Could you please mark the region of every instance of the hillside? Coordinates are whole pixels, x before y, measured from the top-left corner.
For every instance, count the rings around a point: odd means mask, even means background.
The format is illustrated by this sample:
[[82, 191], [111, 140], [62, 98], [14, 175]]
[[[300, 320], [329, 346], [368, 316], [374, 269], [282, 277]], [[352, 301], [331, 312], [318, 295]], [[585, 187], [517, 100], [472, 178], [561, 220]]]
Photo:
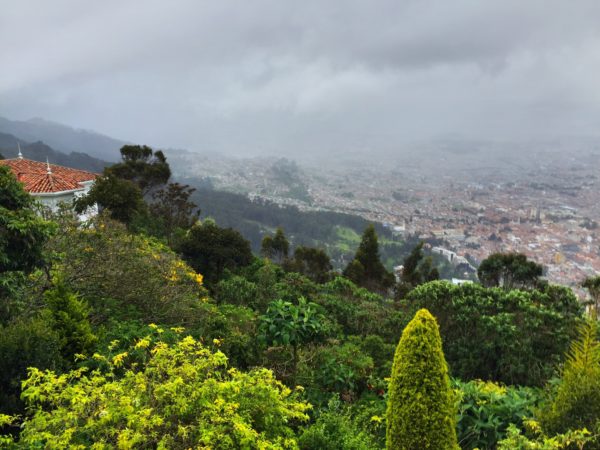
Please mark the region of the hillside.
[[26, 158], [38, 161], [45, 161], [47, 159], [51, 163], [99, 173], [110, 163], [93, 157], [81, 152], [72, 152], [68, 154], [58, 151], [41, 141], [29, 143], [10, 134], [4, 133], [0, 133], [0, 153], [6, 158], [14, 158], [18, 155], [17, 144], [19, 142], [23, 154]]
[[0, 133], [11, 134], [28, 142], [42, 141], [53, 148], [65, 152], [84, 152], [93, 157], [114, 162], [118, 154], [118, 150], [125, 142], [92, 131], [77, 129], [58, 123], [39, 118], [35, 118], [24, 121], [18, 121], [0, 117]]

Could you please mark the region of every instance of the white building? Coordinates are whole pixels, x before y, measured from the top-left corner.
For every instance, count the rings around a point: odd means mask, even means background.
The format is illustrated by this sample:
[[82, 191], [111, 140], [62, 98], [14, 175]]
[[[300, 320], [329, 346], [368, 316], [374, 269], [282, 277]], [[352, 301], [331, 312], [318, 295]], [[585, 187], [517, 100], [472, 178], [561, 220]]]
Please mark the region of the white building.
[[[24, 189], [52, 211], [56, 211], [61, 203], [72, 204], [73, 200], [87, 194], [96, 179], [99, 175], [91, 172], [60, 166], [52, 164], [25, 159], [19, 150], [19, 157], [12, 159], [0, 160], [0, 165], [9, 167], [19, 182], [23, 184]], [[89, 209], [79, 216], [81, 220], [86, 220], [98, 213], [97, 206]]]

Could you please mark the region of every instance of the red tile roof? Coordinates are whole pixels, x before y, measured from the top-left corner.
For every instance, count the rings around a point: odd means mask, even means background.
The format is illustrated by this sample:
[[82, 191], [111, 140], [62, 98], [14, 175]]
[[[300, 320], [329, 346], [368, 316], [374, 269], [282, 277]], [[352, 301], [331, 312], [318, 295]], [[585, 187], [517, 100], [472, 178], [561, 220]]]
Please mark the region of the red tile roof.
[[25, 190], [32, 194], [39, 193], [53, 193], [67, 191], [77, 190], [83, 187], [80, 183], [95, 180], [99, 175], [91, 172], [50, 164], [50, 173], [48, 173], [48, 168], [47, 163], [24, 159], [17, 158], [13, 159], [0, 160], [0, 165], [8, 166], [11, 169], [17, 180], [24, 184]]

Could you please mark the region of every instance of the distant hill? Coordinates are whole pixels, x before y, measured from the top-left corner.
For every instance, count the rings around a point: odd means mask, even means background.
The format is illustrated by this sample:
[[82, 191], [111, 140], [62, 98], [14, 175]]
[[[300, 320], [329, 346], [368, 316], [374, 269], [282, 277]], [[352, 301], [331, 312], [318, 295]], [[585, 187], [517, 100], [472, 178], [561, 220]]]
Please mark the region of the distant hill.
[[48, 161], [54, 164], [100, 173], [110, 163], [90, 156], [84, 153], [78, 152], [73, 152], [66, 154], [58, 151], [40, 141], [29, 143], [10, 134], [4, 133], [0, 133], [0, 153], [6, 158], [14, 158], [18, 155], [17, 144], [19, 142], [23, 154], [25, 158], [38, 161], [45, 161], [48, 157]]
[[77, 129], [64, 125], [39, 118], [35, 118], [24, 121], [15, 121], [0, 117], [0, 133], [10, 134], [27, 142], [33, 142], [42, 141], [54, 149], [67, 153], [69, 152], [82, 153], [107, 161], [116, 161], [119, 156], [119, 150], [126, 142], [119, 140], [91, 131]]

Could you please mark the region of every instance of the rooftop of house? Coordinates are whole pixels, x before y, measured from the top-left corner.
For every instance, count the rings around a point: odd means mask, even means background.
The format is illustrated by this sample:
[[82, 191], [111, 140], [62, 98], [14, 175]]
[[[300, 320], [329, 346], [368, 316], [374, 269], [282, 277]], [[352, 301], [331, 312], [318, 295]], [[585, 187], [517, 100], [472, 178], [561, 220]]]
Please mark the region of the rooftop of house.
[[84, 188], [83, 183], [95, 180], [100, 175], [90, 172], [52, 164], [25, 159], [20, 154], [19, 158], [0, 160], [0, 165], [9, 167], [17, 179], [23, 184], [26, 191], [32, 194], [46, 194], [81, 190]]

